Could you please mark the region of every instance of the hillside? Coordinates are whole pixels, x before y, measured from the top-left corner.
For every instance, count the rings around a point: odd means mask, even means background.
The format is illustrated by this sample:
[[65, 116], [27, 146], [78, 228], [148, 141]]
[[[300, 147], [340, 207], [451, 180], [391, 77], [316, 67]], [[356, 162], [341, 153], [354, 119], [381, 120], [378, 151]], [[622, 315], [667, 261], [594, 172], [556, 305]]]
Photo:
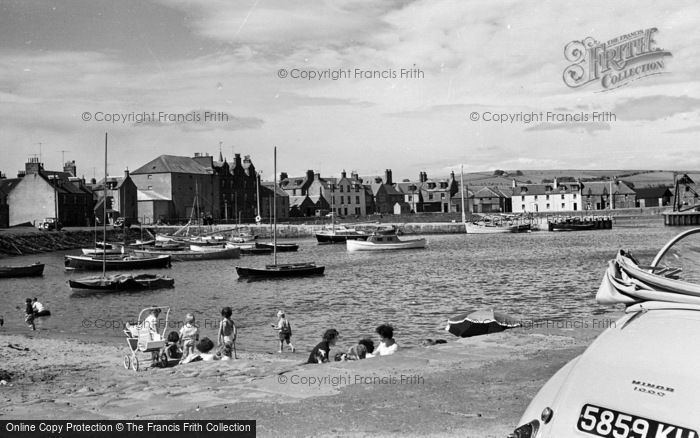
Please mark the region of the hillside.
[[[632, 170], [628, 169], [598, 170], [553, 169], [549, 170], [505, 170], [502, 175], [495, 175], [493, 171], [464, 173], [464, 182], [469, 185], [511, 187], [514, 179], [519, 183], [540, 183], [544, 180], [551, 180], [555, 178], [569, 177], [584, 180], [606, 179], [612, 177], [631, 183], [637, 188], [659, 186], [674, 186], [674, 171], [652, 170]], [[685, 173], [700, 183], [700, 171], [675, 171], [679, 175]]]

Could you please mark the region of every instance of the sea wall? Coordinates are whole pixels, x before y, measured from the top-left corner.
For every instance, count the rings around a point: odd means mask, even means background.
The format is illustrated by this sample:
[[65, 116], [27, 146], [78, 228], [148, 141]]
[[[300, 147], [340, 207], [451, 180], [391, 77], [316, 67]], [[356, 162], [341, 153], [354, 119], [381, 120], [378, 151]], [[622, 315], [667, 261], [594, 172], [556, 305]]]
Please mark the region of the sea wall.
[[[85, 247], [94, 247], [95, 235], [94, 231], [51, 231], [21, 230], [11, 229], [11, 231], [3, 230], [0, 234], [0, 257], [5, 256], [14, 256], [39, 253], [73, 249]], [[119, 241], [123, 239], [123, 233], [118, 231], [108, 230], [107, 235], [107, 241]], [[99, 240], [103, 239], [100, 233]]]

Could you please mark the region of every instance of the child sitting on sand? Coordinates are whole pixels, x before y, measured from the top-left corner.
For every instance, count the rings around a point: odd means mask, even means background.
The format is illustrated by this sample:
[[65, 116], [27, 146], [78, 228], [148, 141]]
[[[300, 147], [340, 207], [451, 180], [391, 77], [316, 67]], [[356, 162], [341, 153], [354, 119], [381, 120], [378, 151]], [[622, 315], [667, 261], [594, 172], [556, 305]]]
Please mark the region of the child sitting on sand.
[[194, 326], [195, 318], [192, 313], [187, 313], [185, 317], [185, 321], [183, 326], [180, 330], [179, 336], [183, 352], [183, 358], [187, 357], [194, 352], [196, 342], [199, 342], [199, 336], [198, 327]]
[[215, 354], [211, 353], [214, 347], [214, 343], [207, 337], [203, 337], [196, 345], [196, 351], [192, 354], [185, 358], [181, 363], [184, 364], [192, 362], [203, 361], [211, 361], [219, 359]]
[[179, 359], [183, 358], [183, 354], [181, 349], [179, 347], [179, 343], [180, 337], [177, 331], [172, 331], [168, 334], [166, 347], [165, 351], [167, 356], [169, 360], [172, 359]]
[[393, 336], [393, 327], [389, 325], [384, 324], [377, 327], [376, 332], [380, 337], [380, 342], [374, 351], [370, 354], [369, 353], [365, 356], [368, 358], [379, 356], [384, 356], [394, 354], [398, 349], [398, 344], [394, 341]]
[[237, 334], [237, 330], [235, 325], [231, 318], [232, 314], [232, 309], [229, 307], [225, 307], [221, 309], [222, 320], [220, 324], [218, 335], [219, 353], [222, 360], [228, 360], [232, 358], [238, 359], [236, 358], [235, 342]]
[[318, 364], [328, 362], [330, 357], [330, 348], [335, 345], [339, 336], [338, 330], [330, 329], [324, 332], [322, 341], [314, 347], [309, 356], [307, 363], [312, 364]]
[[366, 358], [368, 354], [374, 351], [374, 342], [370, 339], [365, 338], [361, 340], [354, 346], [349, 349], [347, 353], [342, 356], [342, 360], [361, 360]]

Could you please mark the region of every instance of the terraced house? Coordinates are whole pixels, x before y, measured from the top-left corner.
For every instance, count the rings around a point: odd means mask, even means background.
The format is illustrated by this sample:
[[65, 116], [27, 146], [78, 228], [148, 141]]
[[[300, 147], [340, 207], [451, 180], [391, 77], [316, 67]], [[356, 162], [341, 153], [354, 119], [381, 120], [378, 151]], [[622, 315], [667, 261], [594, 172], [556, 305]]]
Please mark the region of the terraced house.
[[0, 180], [0, 184], [7, 195], [6, 201], [7, 205], [9, 226], [30, 222], [35, 225], [47, 218], [56, 218], [65, 226], [85, 226], [94, 224], [93, 204], [93, 195], [83, 179], [75, 176], [75, 161], [66, 163], [63, 171], [55, 171], [45, 170], [43, 165], [37, 157], [31, 157], [25, 165], [25, 170], [18, 172], [17, 178]]
[[634, 191], [622, 181], [570, 181], [560, 182], [555, 177], [552, 183], [536, 184], [519, 184], [513, 180], [513, 184], [511, 200], [513, 213], [528, 212], [532, 213], [541, 212], [566, 212], [600, 210], [615, 208], [631, 208], [635, 206], [636, 197]]

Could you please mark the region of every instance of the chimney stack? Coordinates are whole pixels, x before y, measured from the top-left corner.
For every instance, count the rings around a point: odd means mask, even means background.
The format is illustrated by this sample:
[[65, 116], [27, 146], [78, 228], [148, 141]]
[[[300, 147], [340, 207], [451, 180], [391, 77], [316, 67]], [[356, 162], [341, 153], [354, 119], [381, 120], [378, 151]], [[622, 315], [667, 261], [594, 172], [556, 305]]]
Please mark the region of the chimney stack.
[[392, 173], [391, 169], [386, 169], [385, 172], [385, 184], [387, 184], [392, 185], [393, 183], [392, 177]]
[[124, 172], [124, 178], [127, 179], [129, 178], [130, 174], [129, 170], [127, 167]]
[[344, 169], [341, 173], [341, 178], [346, 178], [346, 172]]

